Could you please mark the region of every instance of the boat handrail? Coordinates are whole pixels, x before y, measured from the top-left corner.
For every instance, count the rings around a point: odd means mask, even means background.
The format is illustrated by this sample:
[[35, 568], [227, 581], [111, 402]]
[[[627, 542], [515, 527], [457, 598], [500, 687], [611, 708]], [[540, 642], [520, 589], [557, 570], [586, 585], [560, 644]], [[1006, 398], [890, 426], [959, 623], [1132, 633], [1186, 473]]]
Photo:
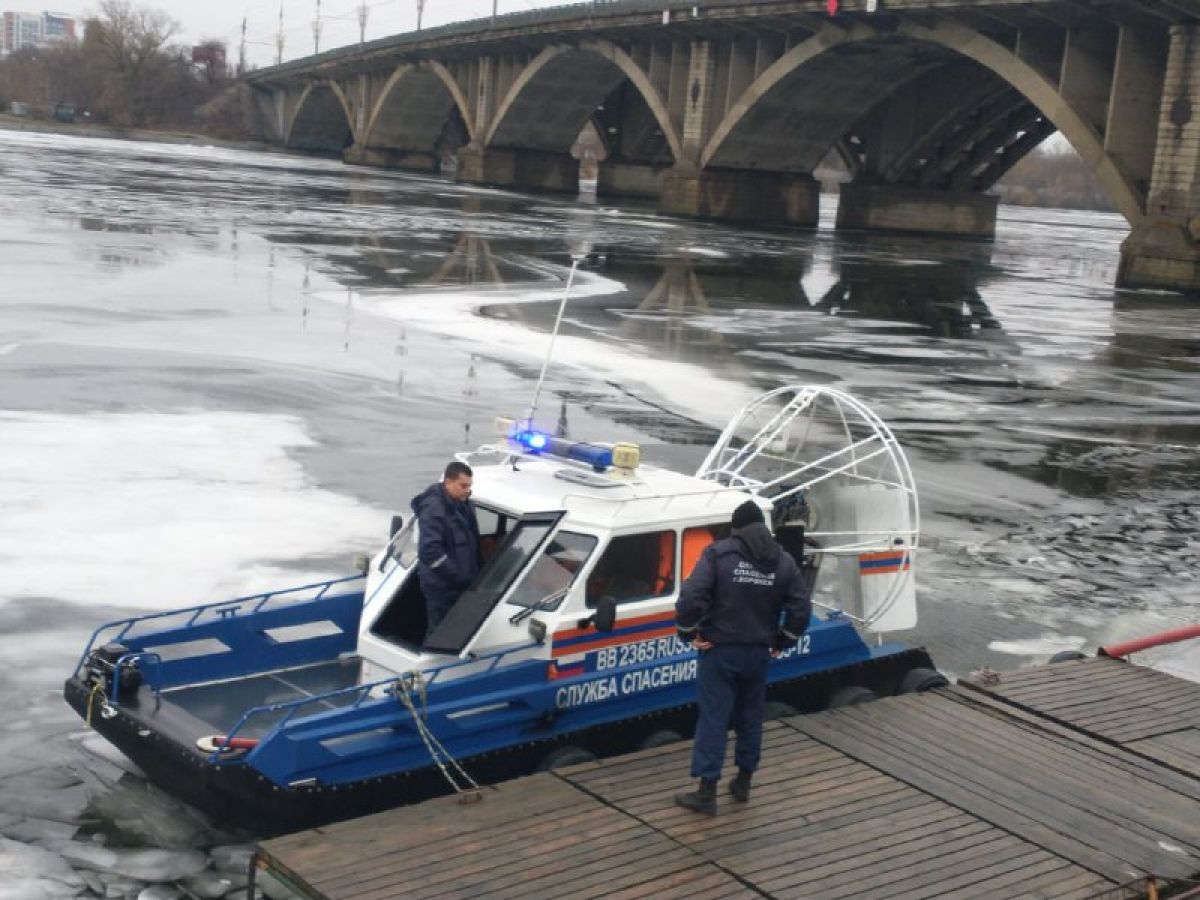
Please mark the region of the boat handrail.
[[[75, 668], [76, 675], [81, 671], [98, 638], [104, 633], [118, 629], [115, 634], [106, 636], [106, 640], [120, 641], [138, 624], [155, 620], [186, 619], [179, 627], [190, 627], [208, 611], [216, 611], [219, 618], [232, 618], [244, 615], [255, 615], [275, 599], [317, 589], [315, 595], [302, 598], [302, 602], [319, 600], [335, 585], [366, 579], [364, 575], [357, 574], [339, 578], [234, 598], [216, 602], [178, 609], [163, 611], [110, 621], [99, 626], [94, 630]], [[241, 606], [253, 603], [253, 610], [242, 611]], [[290, 600], [300, 600], [291, 596]]]
[[284, 715], [260, 741], [260, 746], [291, 722], [300, 708], [316, 703], [328, 702], [337, 697], [356, 695], [354, 701], [338, 709], [354, 709], [370, 698], [373, 691], [392, 685], [412, 685], [418, 676], [426, 688], [435, 682], [440, 674], [453, 669], [481, 663], [488, 663], [478, 674], [492, 673], [505, 656], [539, 647], [539, 642], [531, 641], [494, 652], [457, 660], [425, 671], [415, 670], [372, 682], [352, 686], [280, 703], [256, 706], [245, 710], [235, 725], [225, 733], [223, 744], [215, 747], [209, 757], [211, 763], [234, 762], [220, 759], [220, 753], [250, 720], [256, 716], [284, 711]]

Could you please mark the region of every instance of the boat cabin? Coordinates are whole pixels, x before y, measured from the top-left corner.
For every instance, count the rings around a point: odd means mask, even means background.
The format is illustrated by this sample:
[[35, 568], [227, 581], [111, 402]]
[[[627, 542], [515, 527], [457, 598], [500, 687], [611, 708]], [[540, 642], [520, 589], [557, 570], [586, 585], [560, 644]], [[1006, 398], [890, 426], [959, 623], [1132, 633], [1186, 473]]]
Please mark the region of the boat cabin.
[[[418, 526], [414, 516], [370, 565], [359, 643], [364, 682], [380, 680], [404, 672], [445, 665], [448, 655], [462, 657], [492, 653], [530, 643], [530, 635], [544, 642], [513, 659], [547, 657], [562, 665], [565, 647], [595, 627], [599, 609], [613, 610], [622, 630], [634, 624], [647, 626], [637, 639], [674, 636], [673, 611], [680, 587], [709, 543], [728, 534], [732, 511], [752, 495], [711, 481], [649, 466], [597, 466], [571, 459], [517, 452], [499, 463], [477, 465], [469, 454], [474, 473], [473, 500], [481, 537], [482, 570], [439, 626], [426, 636], [425, 602], [417, 575]], [[769, 501], [758, 500], [769, 513]]]

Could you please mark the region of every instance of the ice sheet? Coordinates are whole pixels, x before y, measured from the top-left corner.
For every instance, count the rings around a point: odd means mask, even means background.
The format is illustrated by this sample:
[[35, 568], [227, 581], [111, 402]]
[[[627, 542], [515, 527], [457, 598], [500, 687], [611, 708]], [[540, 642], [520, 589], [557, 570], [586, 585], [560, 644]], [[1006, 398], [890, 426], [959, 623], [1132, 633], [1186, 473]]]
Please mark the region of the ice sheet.
[[63, 414], [0, 411], [0, 543], [6, 559], [0, 570], [0, 598], [51, 597], [145, 608], [171, 608], [330, 576], [326, 570], [283, 569], [276, 561], [352, 553], [377, 542], [386, 513], [313, 485], [291, 453], [313, 443], [296, 416], [199, 411], [191, 413]]

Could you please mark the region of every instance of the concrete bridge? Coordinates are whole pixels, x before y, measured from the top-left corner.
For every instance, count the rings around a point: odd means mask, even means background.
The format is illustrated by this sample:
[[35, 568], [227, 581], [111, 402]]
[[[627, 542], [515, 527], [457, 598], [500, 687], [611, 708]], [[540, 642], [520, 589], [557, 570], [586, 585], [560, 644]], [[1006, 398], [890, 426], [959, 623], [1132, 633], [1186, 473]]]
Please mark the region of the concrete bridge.
[[913, 231], [985, 237], [994, 232], [996, 200], [985, 192], [1021, 157], [1057, 129], [1094, 169], [1110, 200], [1131, 224], [1118, 275], [1119, 285], [1200, 289], [1200, 0], [842, 0], [834, 16], [822, 0], [615, 0], [517, 14], [399, 35], [259, 70], [247, 76], [268, 133], [280, 144], [367, 164], [436, 172], [452, 161], [459, 181], [531, 190], [576, 191], [579, 165], [569, 150], [591, 122], [608, 152], [599, 169], [599, 194], [654, 198], [665, 213], [743, 223], [812, 226], [817, 222], [819, 186], [811, 173], [828, 154], [837, 153], [852, 177], [840, 190], [837, 227]]

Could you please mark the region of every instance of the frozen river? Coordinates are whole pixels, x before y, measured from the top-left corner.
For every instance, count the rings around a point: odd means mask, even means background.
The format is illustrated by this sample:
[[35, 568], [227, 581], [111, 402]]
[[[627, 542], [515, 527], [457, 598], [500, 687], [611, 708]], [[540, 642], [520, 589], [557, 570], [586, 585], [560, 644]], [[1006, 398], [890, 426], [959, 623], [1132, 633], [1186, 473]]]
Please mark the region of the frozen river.
[[[762, 389], [796, 381], [834, 385], [864, 399], [887, 419], [910, 452], [922, 498], [921, 622], [915, 636], [951, 674], [1031, 664], [1062, 648], [1088, 647], [1196, 620], [1200, 467], [1200, 309], [1167, 295], [1117, 293], [1111, 287], [1126, 223], [1116, 215], [1004, 208], [994, 244], [842, 235], [831, 230], [833, 197], [818, 232], [759, 232], [658, 217], [648, 208], [526, 196], [323, 161], [237, 151], [0, 132], [0, 555], [0, 640], [9, 725], [0, 741], [0, 834], [53, 847], [95, 840], [193, 847], [228, 841], [126, 779], [84, 734], [57, 692], [95, 624], [135, 611], [170, 608], [345, 573], [353, 553], [374, 549], [411, 496], [433, 479], [453, 452], [490, 439], [492, 417], [527, 407], [572, 254], [584, 255], [542, 408], [567, 417], [573, 437], [639, 442], [646, 458], [693, 469], [731, 412]], [[27, 885], [9, 843], [0, 855], [0, 898], [39, 896]], [[1196, 673], [1196, 656], [1179, 652], [1162, 663]]]

